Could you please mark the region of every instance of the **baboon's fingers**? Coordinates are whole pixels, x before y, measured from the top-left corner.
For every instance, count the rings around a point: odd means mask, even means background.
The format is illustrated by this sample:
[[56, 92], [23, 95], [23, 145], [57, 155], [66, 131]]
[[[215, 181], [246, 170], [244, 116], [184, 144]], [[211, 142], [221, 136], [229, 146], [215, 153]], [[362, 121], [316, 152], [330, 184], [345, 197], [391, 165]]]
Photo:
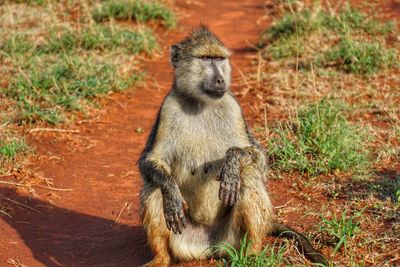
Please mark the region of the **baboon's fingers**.
[[237, 190], [233, 191], [230, 193], [229, 204], [231, 206], [233, 206], [235, 202], [237, 193], [236, 191]]
[[229, 203], [230, 195], [229, 191], [225, 191], [224, 198], [224, 203], [226, 207]]
[[180, 215], [180, 219], [184, 228], [186, 228], [187, 225], [185, 213], [181, 211], [179, 215]]
[[221, 183], [219, 190], [219, 199], [222, 200], [223, 200], [224, 193], [225, 191], [223, 183]]
[[171, 224], [169, 220], [167, 218], [166, 221], [166, 225], [168, 230], [171, 231]]
[[171, 225], [172, 230], [174, 234], [177, 234], [178, 233], [176, 223], [174, 222], [172, 222]]
[[179, 234], [182, 234], [183, 230], [183, 226], [180, 218], [179, 217], [178, 213], [175, 213], [174, 217], [176, 226]]

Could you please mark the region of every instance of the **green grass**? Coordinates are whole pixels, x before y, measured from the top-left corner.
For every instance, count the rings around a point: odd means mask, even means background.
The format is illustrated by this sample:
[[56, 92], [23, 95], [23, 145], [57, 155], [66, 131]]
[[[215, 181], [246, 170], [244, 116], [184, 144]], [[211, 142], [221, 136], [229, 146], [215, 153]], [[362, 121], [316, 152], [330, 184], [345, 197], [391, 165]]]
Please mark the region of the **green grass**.
[[164, 5], [158, 2], [152, 1], [133, 0], [125, 1], [110, 1], [104, 1], [101, 6], [93, 11], [92, 16], [94, 20], [98, 22], [106, 20], [112, 18], [124, 20], [130, 19], [143, 23], [153, 20], [160, 20], [166, 28], [171, 28], [175, 27], [176, 23], [175, 16], [173, 12]]
[[332, 64], [332, 60], [338, 64], [333, 64], [337, 69], [341, 71], [363, 75], [369, 75], [378, 72], [382, 69], [396, 67], [397, 53], [395, 49], [388, 49], [384, 43], [383, 38], [376, 38], [380, 36], [395, 32], [396, 26], [395, 21], [390, 21], [382, 23], [347, 4], [334, 15], [326, 11], [317, 8], [313, 9], [305, 9], [299, 12], [288, 12], [271, 27], [262, 32], [260, 39], [260, 43], [269, 43], [265, 50], [267, 55], [271, 55], [273, 59], [300, 58], [300, 63], [304, 66], [308, 66], [310, 60], [322, 67], [329, 68]]
[[287, 13], [270, 28], [260, 34], [265, 38], [271, 40], [276, 40], [287, 37], [293, 35], [302, 35], [308, 32], [317, 28], [318, 24], [316, 20], [312, 18], [312, 14], [310, 10], [306, 10], [299, 13]]
[[347, 210], [344, 210], [339, 218], [335, 213], [331, 219], [327, 219], [326, 217], [321, 217], [321, 222], [319, 226], [319, 231], [328, 235], [336, 245], [335, 244], [334, 254], [343, 246], [346, 252], [348, 241], [352, 239], [356, 234], [360, 232], [359, 223], [355, 220], [363, 214], [360, 212], [356, 212], [354, 215], [350, 216], [347, 215]]
[[29, 147], [28, 146], [23, 139], [21, 139], [13, 138], [13, 139], [5, 141], [6, 140], [0, 140], [0, 162], [7, 160], [9, 161], [14, 159], [18, 154], [23, 153], [27, 151]]
[[395, 21], [389, 21], [382, 23], [377, 20], [353, 7], [347, 3], [341, 11], [334, 17], [330, 16], [325, 13], [324, 25], [325, 27], [333, 29], [342, 33], [346, 33], [350, 31], [362, 31], [371, 34], [384, 34], [393, 33], [396, 27], [395, 25]]
[[27, 34], [23, 33], [18, 33], [14, 34], [11, 34], [13, 35], [7, 37], [6, 34], [2, 34], [2, 40], [0, 43], [0, 58], [3, 58], [7, 56], [19, 54], [24, 54], [30, 52], [33, 48], [33, 42], [29, 40], [29, 36]]
[[104, 52], [116, 51], [131, 54], [136, 54], [143, 52], [150, 54], [156, 49], [158, 45], [154, 35], [151, 30], [145, 28], [135, 31], [102, 25], [93, 25], [95, 26], [85, 28], [80, 31], [70, 28], [64, 28], [58, 29], [54, 28], [50, 29], [48, 35], [44, 37], [45, 41], [41, 44], [36, 44], [31, 36], [23, 33], [17, 33], [9, 35], [3, 33], [4, 41], [0, 42], [0, 51], [3, 55], [10, 56], [21, 54], [26, 54], [37, 55], [49, 53], [69, 53], [79, 50], [96, 50]]
[[329, 173], [336, 170], [357, 172], [355, 170], [363, 170], [369, 165], [368, 156], [368, 152], [363, 148], [365, 140], [359, 130], [350, 125], [342, 113], [342, 109], [341, 105], [333, 101], [329, 101], [325, 99], [318, 103], [305, 108], [299, 111], [297, 118], [292, 122], [282, 125], [274, 130], [277, 136], [269, 140], [269, 155], [272, 161], [271, 167], [283, 171], [296, 171], [313, 176], [323, 173]]
[[66, 28], [60, 30], [52, 29], [46, 39], [46, 44], [38, 47], [37, 49], [39, 53], [49, 53], [70, 52], [75, 49], [107, 51], [112, 51], [119, 50], [126, 53], [133, 54], [137, 54], [144, 51], [150, 55], [157, 46], [157, 42], [153, 33], [148, 29], [134, 31], [126, 29], [116, 29], [109, 26], [99, 25], [94, 25], [96, 26], [86, 28], [79, 32], [75, 30]]
[[64, 120], [63, 115], [65, 111], [78, 110], [83, 111], [85, 104], [96, 96], [105, 94], [109, 92], [125, 89], [133, 83], [141, 79], [141, 75], [135, 74], [124, 76], [117, 73], [116, 66], [112, 64], [91, 58], [83, 58], [79, 56], [61, 55], [60, 57], [54, 58], [36, 58], [31, 61], [31, 65], [28, 69], [17, 72], [4, 92], [6, 96], [14, 99], [19, 110], [19, 117], [14, 119], [19, 122], [23, 122], [34, 123], [38, 121], [45, 121], [52, 124], [57, 124]]
[[[143, 53], [152, 54], [158, 45], [154, 35], [150, 30], [144, 27], [135, 30], [109, 25], [95, 25], [84, 25], [80, 30], [66, 27], [57, 28], [51, 27], [38, 43], [35, 36], [20, 32], [0, 32], [0, 62], [6, 67], [0, 72], [8, 83], [0, 84], [0, 92], [5, 96], [15, 101], [18, 112], [12, 119], [17, 122], [34, 123], [42, 121], [52, 124], [64, 123], [67, 111], [85, 111], [85, 107], [97, 96], [125, 89], [143, 78], [143, 72], [127, 70], [132, 69], [135, 61], [131, 57], [127, 63], [122, 62], [122, 57]], [[120, 64], [124, 65], [123, 69]]]
[[357, 41], [347, 37], [343, 37], [338, 44], [331, 48], [332, 49], [325, 53], [325, 60], [338, 62], [338, 68], [346, 72], [367, 75], [375, 73], [382, 69], [397, 66], [397, 57], [395, 49], [387, 49], [378, 41], [369, 42], [361, 41]]
[[277, 39], [268, 49], [268, 53], [275, 59], [285, 58], [290, 57], [294, 57], [301, 56], [305, 51], [305, 44], [303, 38], [297, 38], [297, 36], [292, 35]]
[[282, 246], [277, 249], [273, 246], [268, 245], [260, 252], [256, 254], [251, 254], [250, 251], [252, 243], [247, 239], [247, 233], [242, 239], [240, 243], [239, 251], [231, 245], [227, 243], [223, 243], [216, 246], [212, 249], [214, 253], [218, 254], [224, 254], [226, 255], [218, 266], [245, 267], [257, 267], [278, 266], [284, 263], [283, 255], [284, 255], [287, 246]]
[[360, 11], [346, 3], [345, 7], [338, 11], [338, 13], [333, 15], [323, 10], [316, 11], [308, 9], [298, 12], [288, 12], [272, 26], [261, 33], [262, 39], [266, 40], [274, 41], [282, 38], [286, 38], [293, 35], [304, 35], [317, 30], [321, 31], [328, 30], [343, 34], [352, 31], [359, 31], [371, 34], [386, 34], [395, 32], [395, 21], [389, 21], [382, 23], [372, 18], [368, 15]]

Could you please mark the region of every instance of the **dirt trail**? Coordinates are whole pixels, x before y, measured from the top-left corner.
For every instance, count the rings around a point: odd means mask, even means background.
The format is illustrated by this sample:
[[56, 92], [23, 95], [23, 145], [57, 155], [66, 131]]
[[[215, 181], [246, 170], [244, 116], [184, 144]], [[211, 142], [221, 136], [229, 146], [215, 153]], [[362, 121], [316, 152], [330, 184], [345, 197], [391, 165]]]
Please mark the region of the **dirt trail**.
[[[161, 36], [164, 55], [158, 61], [146, 63], [148, 86], [131, 93], [113, 95], [97, 119], [77, 124], [80, 133], [70, 137], [53, 133], [36, 133], [29, 136], [29, 141], [36, 146], [38, 157], [32, 164], [36, 172], [42, 173], [44, 177], [53, 178], [57, 188], [73, 188], [73, 192], [50, 192], [46, 190], [38, 191], [38, 197], [27, 196], [16, 191], [11, 187], [1, 187], [0, 191], [2, 195], [28, 205], [36, 210], [14, 208], [13, 218], [4, 217], [0, 222], [0, 267], [12, 258], [28, 266], [139, 266], [152, 258], [140, 221], [138, 199], [141, 180], [136, 164], [139, 155], [142, 150], [161, 102], [171, 85], [172, 73], [168, 60], [168, 46], [184, 37], [191, 28], [203, 23], [209, 26], [234, 52], [233, 61], [234, 83], [240, 81], [238, 67], [245, 73], [249, 67], [250, 61], [248, 57], [249, 42], [255, 42], [264, 25], [258, 25], [254, 22], [266, 12], [262, 9], [266, 1], [257, 0], [235, 1], [175, 1], [181, 18], [178, 29]], [[143, 129], [143, 133], [135, 132], [139, 127]]]

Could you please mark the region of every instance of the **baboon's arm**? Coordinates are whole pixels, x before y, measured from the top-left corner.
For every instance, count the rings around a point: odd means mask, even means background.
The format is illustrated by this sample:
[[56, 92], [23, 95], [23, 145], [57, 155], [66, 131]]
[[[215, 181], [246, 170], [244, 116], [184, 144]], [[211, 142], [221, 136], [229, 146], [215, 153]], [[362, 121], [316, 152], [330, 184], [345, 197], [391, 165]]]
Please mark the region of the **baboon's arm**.
[[229, 148], [226, 153], [222, 167], [221, 172], [218, 178], [221, 182], [219, 192], [219, 199], [223, 200], [224, 204], [231, 206], [235, 203], [238, 198], [241, 182], [241, 172], [242, 168], [251, 164], [257, 164], [260, 172], [264, 172], [265, 171], [261, 168], [265, 168], [266, 163], [259, 163], [265, 161], [265, 156], [259, 151], [257, 147], [253, 146], [249, 146], [244, 148], [234, 147]]
[[257, 164], [259, 171], [263, 174], [265, 174], [267, 169], [266, 155], [266, 151], [254, 137], [243, 118], [247, 136], [250, 142], [251, 146], [243, 148], [236, 147], [232, 147], [227, 150], [220, 174], [218, 178], [221, 182], [219, 192], [219, 199], [223, 200], [224, 204], [232, 206], [238, 198], [239, 194], [241, 179], [241, 168], [246, 165], [253, 164]]
[[139, 167], [142, 174], [146, 182], [150, 182], [160, 188], [163, 198], [163, 205], [164, 215], [166, 222], [167, 228], [177, 234], [177, 233], [181, 234], [183, 230], [186, 226], [185, 209], [187, 204], [183, 198], [180, 191], [174, 178], [163, 166], [164, 164], [153, 159], [141, 159], [139, 162]]

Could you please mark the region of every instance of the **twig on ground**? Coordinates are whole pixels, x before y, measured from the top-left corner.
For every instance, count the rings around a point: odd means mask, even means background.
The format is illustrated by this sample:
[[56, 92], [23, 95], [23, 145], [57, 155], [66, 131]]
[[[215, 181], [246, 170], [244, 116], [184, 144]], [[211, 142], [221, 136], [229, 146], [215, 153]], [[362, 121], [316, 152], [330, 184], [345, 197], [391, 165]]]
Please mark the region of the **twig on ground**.
[[56, 132], [71, 133], [80, 133], [80, 131], [78, 130], [61, 129], [59, 128], [34, 128], [27, 131], [30, 133], [42, 131], [52, 132]]
[[126, 201], [124, 205], [116, 217], [114, 221], [116, 222], [114, 223], [119, 223], [119, 219], [125, 209], [126, 208], [130, 209], [129, 208], [131, 205], [131, 203], [127, 202]]
[[294, 200], [292, 199], [291, 199], [283, 205], [279, 206], [275, 206], [274, 209], [280, 209], [285, 207]]
[[17, 205], [20, 206], [21, 206], [37, 213], [41, 214], [41, 212], [36, 209], [33, 208], [29, 206], [18, 201], [7, 198], [0, 194], [0, 197], [5, 200], [12, 203]]
[[56, 191], [62, 191], [69, 192], [67, 191], [72, 191], [75, 189], [61, 188], [57, 188], [48, 186], [36, 185], [30, 185], [24, 184], [13, 182], [4, 181], [0, 180], [0, 184], [5, 184], [17, 186], [22, 187], [34, 187], [46, 189]]
[[0, 210], [0, 214], [3, 214], [9, 217], [10, 218], [12, 218], [12, 216], [6, 212], [2, 210]]
[[23, 264], [17, 259], [9, 259], [8, 258], [7, 263], [13, 265], [15, 267], [26, 267], [28, 266]]

